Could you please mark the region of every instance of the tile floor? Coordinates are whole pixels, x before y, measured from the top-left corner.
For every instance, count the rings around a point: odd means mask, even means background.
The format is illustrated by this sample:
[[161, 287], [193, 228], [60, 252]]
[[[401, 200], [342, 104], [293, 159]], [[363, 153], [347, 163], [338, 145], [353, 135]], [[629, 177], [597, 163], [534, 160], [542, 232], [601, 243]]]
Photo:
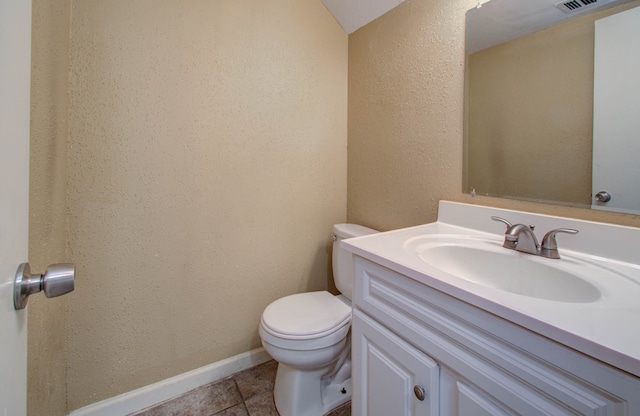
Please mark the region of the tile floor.
[[[190, 391], [176, 398], [172, 399], [128, 416], [279, 416], [273, 401], [273, 388], [277, 366], [277, 362], [270, 361], [263, 364], [235, 374], [227, 378]], [[326, 416], [351, 416], [351, 407], [348, 403], [331, 412]]]

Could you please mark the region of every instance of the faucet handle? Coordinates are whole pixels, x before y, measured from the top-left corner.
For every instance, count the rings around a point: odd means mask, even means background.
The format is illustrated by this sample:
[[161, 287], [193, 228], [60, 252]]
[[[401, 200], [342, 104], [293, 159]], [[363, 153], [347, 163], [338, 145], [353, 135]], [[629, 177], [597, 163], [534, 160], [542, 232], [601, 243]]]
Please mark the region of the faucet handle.
[[514, 250], [516, 246], [518, 238], [513, 236], [509, 235], [509, 231], [513, 229], [513, 224], [507, 220], [501, 217], [495, 216], [491, 216], [490, 218], [495, 221], [501, 222], [506, 225], [505, 238], [503, 243], [503, 247]]
[[564, 228], [558, 228], [550, 231], [546, 233], [542, 241], [541, 248], [543, 256], [555, 259], [559, 259], [560, 257], [558, 252], [558, 248], [556, 238], [556, 234], [559, 233], [576, 234], [580, 231], [574, 229]]
[[507, 220], [501, 217], [495, 216], [491, 216], [490, 218], [495, 221], [501, 222], [505, 224], [507, 229], [511, 228], [513, 224]]

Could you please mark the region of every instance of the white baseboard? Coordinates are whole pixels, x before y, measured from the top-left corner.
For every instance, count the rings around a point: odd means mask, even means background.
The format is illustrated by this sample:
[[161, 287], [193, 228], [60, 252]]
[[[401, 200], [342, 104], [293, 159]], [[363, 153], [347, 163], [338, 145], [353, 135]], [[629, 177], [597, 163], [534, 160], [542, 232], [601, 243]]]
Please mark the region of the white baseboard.
[[261, 348], [253, 350], [164, 380], [81, 408], [70, 412], [67, 416], [123, 416], [146, 408], [169, 399], [176, 397], [189, 391], [227, 377], [237, 372], [253, 367], [271, 360], [270, 356]]

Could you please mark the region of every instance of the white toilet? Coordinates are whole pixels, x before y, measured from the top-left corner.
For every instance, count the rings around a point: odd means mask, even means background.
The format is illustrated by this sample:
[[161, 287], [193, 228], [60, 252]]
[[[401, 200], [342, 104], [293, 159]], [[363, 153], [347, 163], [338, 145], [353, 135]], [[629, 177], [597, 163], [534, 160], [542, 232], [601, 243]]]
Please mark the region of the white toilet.
[[332, 260], [335, 284], [342, 294], [337, 296], [325, 291], [303, 293], [287, 296], [277, 300], [267, 306], [262, 315], [259, 331], [264, 349], [279, 363], [274, 388], [274, 398], [277, 409], [281, 416], [321, 416], [351, 399], [351, 358], [350, 349], [351, 301], [353, 281], [353, 256], [340, 248], [342, 239], [377, 233], [377, 231], [354, 224], [336, 224], [333, 228], [334, 233], [333, 256]]

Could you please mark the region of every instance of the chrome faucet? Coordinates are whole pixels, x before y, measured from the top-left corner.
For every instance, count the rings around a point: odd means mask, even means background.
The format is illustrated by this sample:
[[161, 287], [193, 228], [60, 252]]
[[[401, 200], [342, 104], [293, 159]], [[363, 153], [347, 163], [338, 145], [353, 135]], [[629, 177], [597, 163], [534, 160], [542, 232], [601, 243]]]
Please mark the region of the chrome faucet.
[[513, 245], [515, 250], [531, 254], [539, 254], [540, 245], [538, 243], [536, 236], [533, 231], [534, 227], [521, 224], [515, 224], [508, 228], [505, 234], [505, 242], [509, 242], [509, 249]]
[[531, 225], [529, 226], [522, 224], [513, 224], [501, 217], [491, 216], [492, 220], [504, 223], [507, 227], [503, 247], [522, 252], [554, 259], [560, 259], [556, 238], [557, 233], [577, 234], [578, 230], [566, 228], [560, 228], [554, 229], [546, 233], [540, 245], [533, 230], [535, 227]]

